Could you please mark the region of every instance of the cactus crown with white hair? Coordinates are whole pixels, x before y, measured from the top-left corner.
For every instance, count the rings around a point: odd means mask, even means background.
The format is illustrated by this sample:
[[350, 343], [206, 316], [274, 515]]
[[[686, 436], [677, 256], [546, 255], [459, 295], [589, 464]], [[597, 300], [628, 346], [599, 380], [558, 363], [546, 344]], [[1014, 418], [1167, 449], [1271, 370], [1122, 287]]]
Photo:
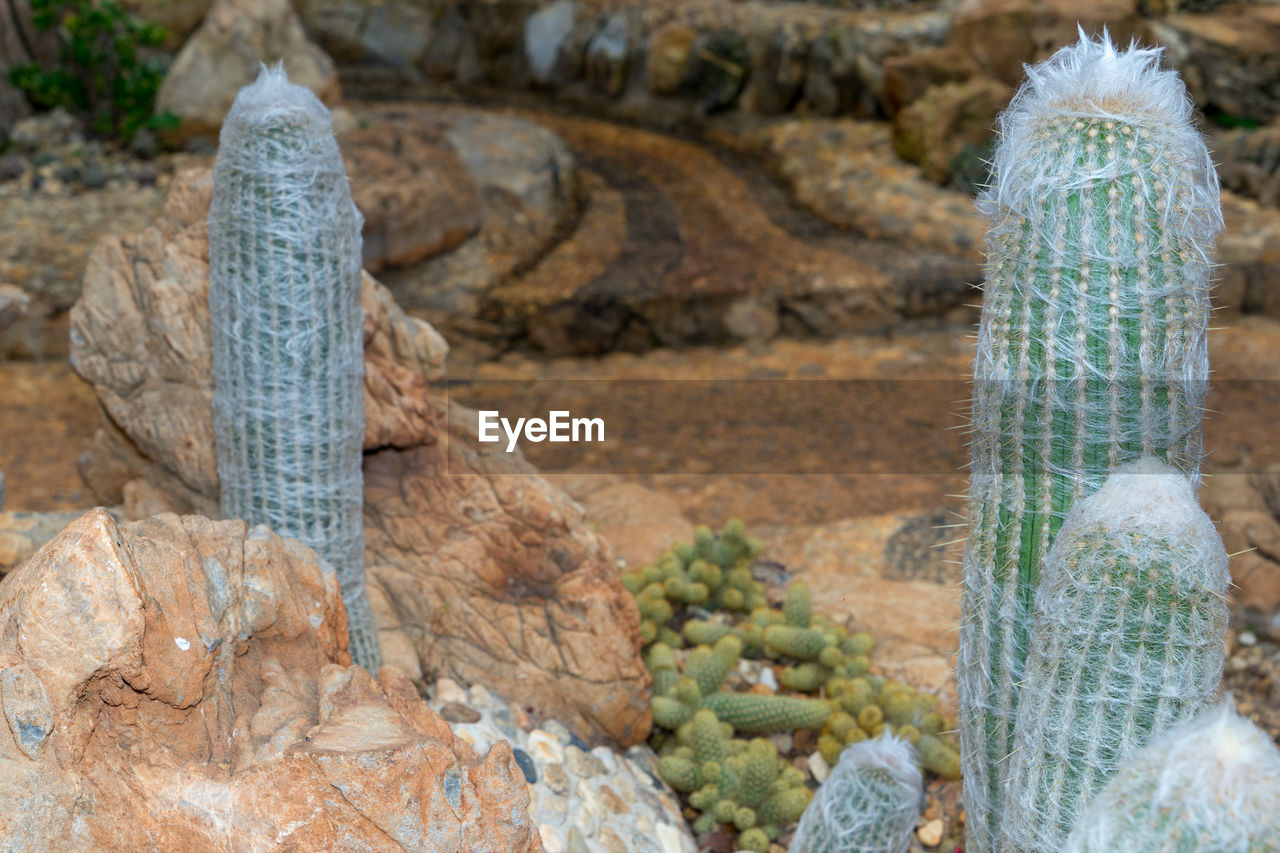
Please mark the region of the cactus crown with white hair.
[[998, 822], [1037, 588], [1044, 561], [1066, 515], [1076, 502], [1096, 491], [1112, 469], [1145, 455], [1161, 459], [1198, 484], [1201, 449], [1201, 407], [1208, 373], [1209, 249], [1221, 224], [1217, 179], [1204, 144], [1190, 122], [1191, 106], [1176, 73], [1158, 68], [1158, 49], [1115, 50], [1106, 35], [1096, 41], [1081, 35], [1080, 41], [1027, 71], [1028, 78], [1002, 116], [992, 184], [978, 202], [990, 222], [985, 293], [975, 364], [969, 505], [958, 679], [969, 851], [997, 850]]

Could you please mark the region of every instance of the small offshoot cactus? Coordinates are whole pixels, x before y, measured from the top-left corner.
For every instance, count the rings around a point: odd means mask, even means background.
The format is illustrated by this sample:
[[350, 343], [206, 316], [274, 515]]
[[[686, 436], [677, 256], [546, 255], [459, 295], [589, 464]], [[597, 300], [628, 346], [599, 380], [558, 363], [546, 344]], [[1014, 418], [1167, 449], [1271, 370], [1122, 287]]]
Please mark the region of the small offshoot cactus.
[[1084, 805], [1110, 779], [1125, 760], [1158, 733], [1195, 715], [1215, 698], [1222, 674], [1227, 620], [1228, 559], [1221, 539], [1182, 473], [1152, 458], [1118, 468], [1097, 492], [1077, 504], [1064, 523], [1047, 560], [1040, 586], [1016, 725], [1007, 794], [1001, 818], [1001, 850], [1058, 853]]
[[222, 514], [269, 526], [314, 548], [337, 572], [347, 613], [352, 658], [374, 673], [380, 666], [377, 632], [365, 590], [362, 514], [363, 358], [361, 291], [361, 215], [355, 207], [327, 108], [306, 88], [289, 83], [282, 67], [264, 68], [256, 81], [240, 91], [222, 126], [209, 221], [210, 311], [213, 330], [214, 426]]
[[678, 745], [659, 758], [658, 774], [675, 789], [689, 794], [689, 805], [701, 813], [693, 825], [696, 831], [707, 831], [717, 822], [740, 830], [739, 847], [754, 850], [762, 840], [764, 851], [783, 829], [798, 820], [812, 798], [801, 772], [781, 759], [772, 743], [760, 738], [749, 741], [733, 738], [733, 727], [720, 721], [712, 711], [703, 708], [678, 730]]
[[992, 185], [978, 202], [991, 223], [973, 394], [970, 485], [958, 677], [969, 853], [989, 853], [995, 846], [1037, 586], [1046, 556], [1069, 509], [1100, 486], [1110, 470], [1145, 455], [1158, 457], [1199, 483], [1202, 405], [1208, 370], [1206, 341], [1211, 242], [1221, 226], [1217, 177], [1203, 142], [1191, 124], [1192, 106], [1176, 73], [1158, 69], [1159, 51], [1133, 48], [1118, 53], [1106, 35], [1094, 42], [1082, 34], [1079, 42], [1028, 70], [1028, 79], [1002, 117]]
[[885, 733], [874, 739], [859, 742], [846, 749], [802, 817], [789, 848], [792, 853], [903, 853], [908, 849], [924, 797], [922, 777], [912, 745], [905, 739]]
[[1130, 759], [1085, 809], [1062, 850], [1066, 853], [1271, 853], [1280, 849], [1280, 751], [1267, 735], [1224, 703], [1158, 736]]

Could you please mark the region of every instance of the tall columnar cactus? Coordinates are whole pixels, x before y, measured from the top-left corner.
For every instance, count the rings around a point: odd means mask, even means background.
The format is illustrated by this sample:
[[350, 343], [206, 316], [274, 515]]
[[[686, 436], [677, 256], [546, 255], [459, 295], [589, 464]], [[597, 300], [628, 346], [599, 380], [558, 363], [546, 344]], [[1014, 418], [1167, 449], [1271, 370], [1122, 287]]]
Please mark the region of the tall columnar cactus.
[[993, 185], [979, 203], [991, 221], [984, 301], [975, 364], [969, 507], [958, 680], [970, 853], [992, 851], [1038, 580], [1045, 557], [1070, 506], [1097, 489], [1109, 470], [1145, 454], [1159, 457], [1199, 482], [1201, 404], [1207, 375], [1208, 249], [1221, 223], [1217, 179], [1204, 144], [1191, 125], [1191, 106], [1176, 73], [1158, 70], [1156, 50], [1116, 51], [1107, 39], [1093, 41], [1082, 39], [1028, 72], [1028, 79], [1001, 119]]
[[1222, 674], [1227, 623], [1227, 555], [1216, 529], [1197, 503], [1189, 481], [1175, 469], [1151, 458], [1118, 468], [1097, 492], [1077, 504], [1067, 517], [1048, 555], [1036, 600], [1036, 613], [1022, 685], [1006, 794], [1000, 822], [1001, 850], [1058, 853], [1086, 802], [1114, 775], [1121, 764], [1154, 736], [1197, 713], [1215, 697]]
[[845, 748], [830, 775], [820, 786], [814, 799], [801, 818], [790, 847], [791, 853], [903, 853], [908, 849], [923, 799], [922, 777], [913, 748], [907, 740], [886, 733], [876, 738], [855, 743]]
[[1066, 853], [1267, 853], [1280, 849], [1280, 751], [1265, 733], [1232, 711], [1228, 702], [1164, 733], [1135, 754], [1088, 805], [1062, 850]]
[[361, 216], [354, 205], [328, 111], [308, 89], [290, 83], [282, 68], [264, 69], [256, 81], [240, 91], [222, 126], [210, 216], [210, 309], [213, 328], [214, 426], [223, 515], [265, 524], [312, 547], [336, 568], [347, 612], [352, 657], [375, 673], [381, 659], [364, 580], [362, 512], [363, 370], [361, 287]]

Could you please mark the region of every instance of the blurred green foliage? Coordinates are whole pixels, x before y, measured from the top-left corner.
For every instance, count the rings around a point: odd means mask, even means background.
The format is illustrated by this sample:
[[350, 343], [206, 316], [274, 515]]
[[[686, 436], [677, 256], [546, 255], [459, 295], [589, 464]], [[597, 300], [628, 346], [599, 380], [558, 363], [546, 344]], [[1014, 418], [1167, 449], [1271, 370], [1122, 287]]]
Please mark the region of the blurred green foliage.
[[135, 17], [110, 0], [30, 0], [34, 25], [40, 30], [55, 30], [61, 46], [58, 63], [47, 69], [32, 61], [11, 67], [8, 78], [38, 107], [51, 108], [61, 106], [81, 118], [92, 133], [100, 136], [127, 139], [140, 129], [174, 126], [177, 118], [170, 114], [154, 115], [154, 101], [165, 73], [165, 63], [157, 57], [144, 57], [144, 49], [159, 46], [167, 35], [163, 28]]

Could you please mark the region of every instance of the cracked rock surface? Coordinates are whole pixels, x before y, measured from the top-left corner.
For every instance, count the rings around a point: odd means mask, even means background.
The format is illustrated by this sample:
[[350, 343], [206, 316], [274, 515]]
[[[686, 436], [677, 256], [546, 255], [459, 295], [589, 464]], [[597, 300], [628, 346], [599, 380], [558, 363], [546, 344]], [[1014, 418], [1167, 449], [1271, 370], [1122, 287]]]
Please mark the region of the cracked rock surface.
[[482, 758], [421, 700], [411, 682], [390, 666], [376, 679], [351, 663], [346, 648], [346, 622], [335, 573], [308, 549], [261, 526], [168, 514], [120, 526], [101, 508], [76, 519], [0, 585], [0, 702], [7, 725], [0, 728], [0, 847], [60, 851], [228, 851], [278, 849], [393, 851], [542, 851], [543, 845], [528, 815], [529, 792], [508, 744], [498, 742]]

